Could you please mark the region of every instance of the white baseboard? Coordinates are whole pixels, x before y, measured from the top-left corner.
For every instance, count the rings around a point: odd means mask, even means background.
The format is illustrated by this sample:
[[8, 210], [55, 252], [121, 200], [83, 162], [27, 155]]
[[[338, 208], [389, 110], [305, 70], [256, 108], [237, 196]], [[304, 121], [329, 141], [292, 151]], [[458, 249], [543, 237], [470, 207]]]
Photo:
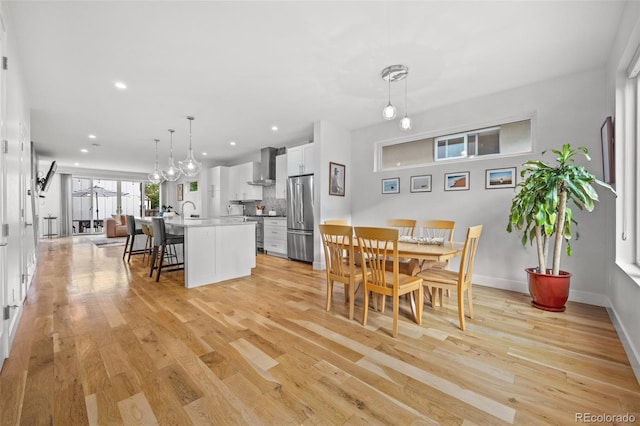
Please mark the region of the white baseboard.
[[[487, 287], [503, 289], [526, 294], [529, 294], [528, 286], [526, 281], [519, 281], [511, 280], [475, 274], [473, 276], [473, 283]], [[610, 306], [608, 297], [604, 295], [596, 293], [574, 290], [570, 290], [568, 301], [583, 303], [597, 306], [608, 307]]]
[[623, 323], [619, 319], [619, 317], [614, 307], [609, 302], [607, 308], [610, 318], [616, 329], [618, 335], [628, 357], [633, 370], [638, 381], [640, 384], [640, 349], [633, 346]]
[[473, 274], [473, 283], [476, 284], [488, 287], [495, 288], [528, 294], [529, 293], [527, 283], [523, 282], [488, 276]]

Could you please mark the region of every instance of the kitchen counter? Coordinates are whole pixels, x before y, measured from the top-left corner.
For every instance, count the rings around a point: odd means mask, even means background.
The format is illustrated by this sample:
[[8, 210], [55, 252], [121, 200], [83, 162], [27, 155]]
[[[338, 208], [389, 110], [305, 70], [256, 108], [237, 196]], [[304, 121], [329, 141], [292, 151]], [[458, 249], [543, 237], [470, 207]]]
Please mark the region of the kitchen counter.
[[[184, 275], [185, 287], [190, 288], [211, 284], [235, 278], [251, 275], [251, 269], [256, 266], [256, 257], [255, 222], [245, 222], [243, 217], [236, 217], [209, 219], [174, 217], [165, 219], [165, 224], [169, 233], [184, 234]], [[152, 224], [151, 218], [135, 218], [139, 223]]]
[[166, 218], [164, 222], [168, 225], [177, 226], [188, 228], [188, 227], [231, 226], [241, 225], [254, 226], [251, 222], [244, 221], [243, 217], [224, 217], [208, 219], [202, 218], [194, 218], [174, 217], [172, 218]]

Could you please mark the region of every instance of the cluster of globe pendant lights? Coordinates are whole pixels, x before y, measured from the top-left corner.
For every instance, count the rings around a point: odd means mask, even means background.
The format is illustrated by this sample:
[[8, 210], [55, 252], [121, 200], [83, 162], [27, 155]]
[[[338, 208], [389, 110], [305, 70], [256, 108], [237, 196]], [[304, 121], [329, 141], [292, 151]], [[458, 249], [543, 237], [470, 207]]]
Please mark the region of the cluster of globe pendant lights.
[[405, 131], [411, 130], [412, 126], [412, 122], [407, 113], [407, 87], [408, 67], [404, 65], [392, 65], [382, 69], [381, 76], [383, 80], [388, 82], [388, 89], [389, 93], [388, 104], [383, 109], [383, 117], [387, 120], [392, 120], [396, 118], [397, 114], [397, 110], [391, 103], [391, 83], [396, 81], [405, 80], [405, 113], [399, 124], [400, 130]]
[[186, 159], [178, 162], [178, 167], [176, 167], [173, 156], [173, 134], [175, 130], [169, 128], [170, 138], [170, 154], [167, 167], [161, 171], [158, 162], [158, 139], [153, 139], [156, 145], [155, 150], [155, 170], [148, 175], [148, 180], [153, 183], [160, 183], [164, 181], [168, 181], [172, 182], [176, 181], [182, 176], [193, 177], [198, 175], [201, 163], [197, 162], [193, 154], [192, 143], [192, 126], [193, 116], [187, 116], [189, 123], [189, 147], [188, 154]]

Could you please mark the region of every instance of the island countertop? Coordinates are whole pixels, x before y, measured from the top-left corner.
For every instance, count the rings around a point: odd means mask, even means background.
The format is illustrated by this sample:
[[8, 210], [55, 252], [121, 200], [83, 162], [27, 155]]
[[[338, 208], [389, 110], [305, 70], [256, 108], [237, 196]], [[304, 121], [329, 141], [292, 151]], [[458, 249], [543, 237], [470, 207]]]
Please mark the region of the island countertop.
[[[185, 287], [190, 288], [211, 284], [240, 277], [251, 275], [251, 269], [256, 266], [256, 222], [245, 222], [242, 217], [209, 219], [175, 217], [171, 218], [163, 218], [166, 227], [171, 228], [169, 232], [184, 235], [183, 250], [177, 250], [178, 259], [184, 259], [184, 275]], [[149, 225], [153, 224], [152, 217], [136, 218], [137, 222]]]
[[[164, 218], [166, 225], [169, 225], [187, 228], [196, 227], [227, 226], [234, 226], [238, 225], [255, 226], [255, 222], [245, 221], [242, 217], [202, 219], [200, 218], [187, 218], [175, 216], [171, 218]], [[144, 218], [137, 218], [141, 223], [152, 224], [152, 217], [146, 217]]]

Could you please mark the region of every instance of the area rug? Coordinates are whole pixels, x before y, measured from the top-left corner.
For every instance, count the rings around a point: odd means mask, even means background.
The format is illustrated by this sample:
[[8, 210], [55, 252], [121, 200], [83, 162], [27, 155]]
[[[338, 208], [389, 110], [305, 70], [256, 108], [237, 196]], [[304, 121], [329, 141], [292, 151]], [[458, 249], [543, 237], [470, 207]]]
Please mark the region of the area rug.
[[103, 237], [99, 237], [97, 238], [92, 238], [91, 241], [97, 246], [101, 248], [103, 247], [114, 246], [121, 246], [125, 245], [126, 241], [126, 237], [107, 238]]

